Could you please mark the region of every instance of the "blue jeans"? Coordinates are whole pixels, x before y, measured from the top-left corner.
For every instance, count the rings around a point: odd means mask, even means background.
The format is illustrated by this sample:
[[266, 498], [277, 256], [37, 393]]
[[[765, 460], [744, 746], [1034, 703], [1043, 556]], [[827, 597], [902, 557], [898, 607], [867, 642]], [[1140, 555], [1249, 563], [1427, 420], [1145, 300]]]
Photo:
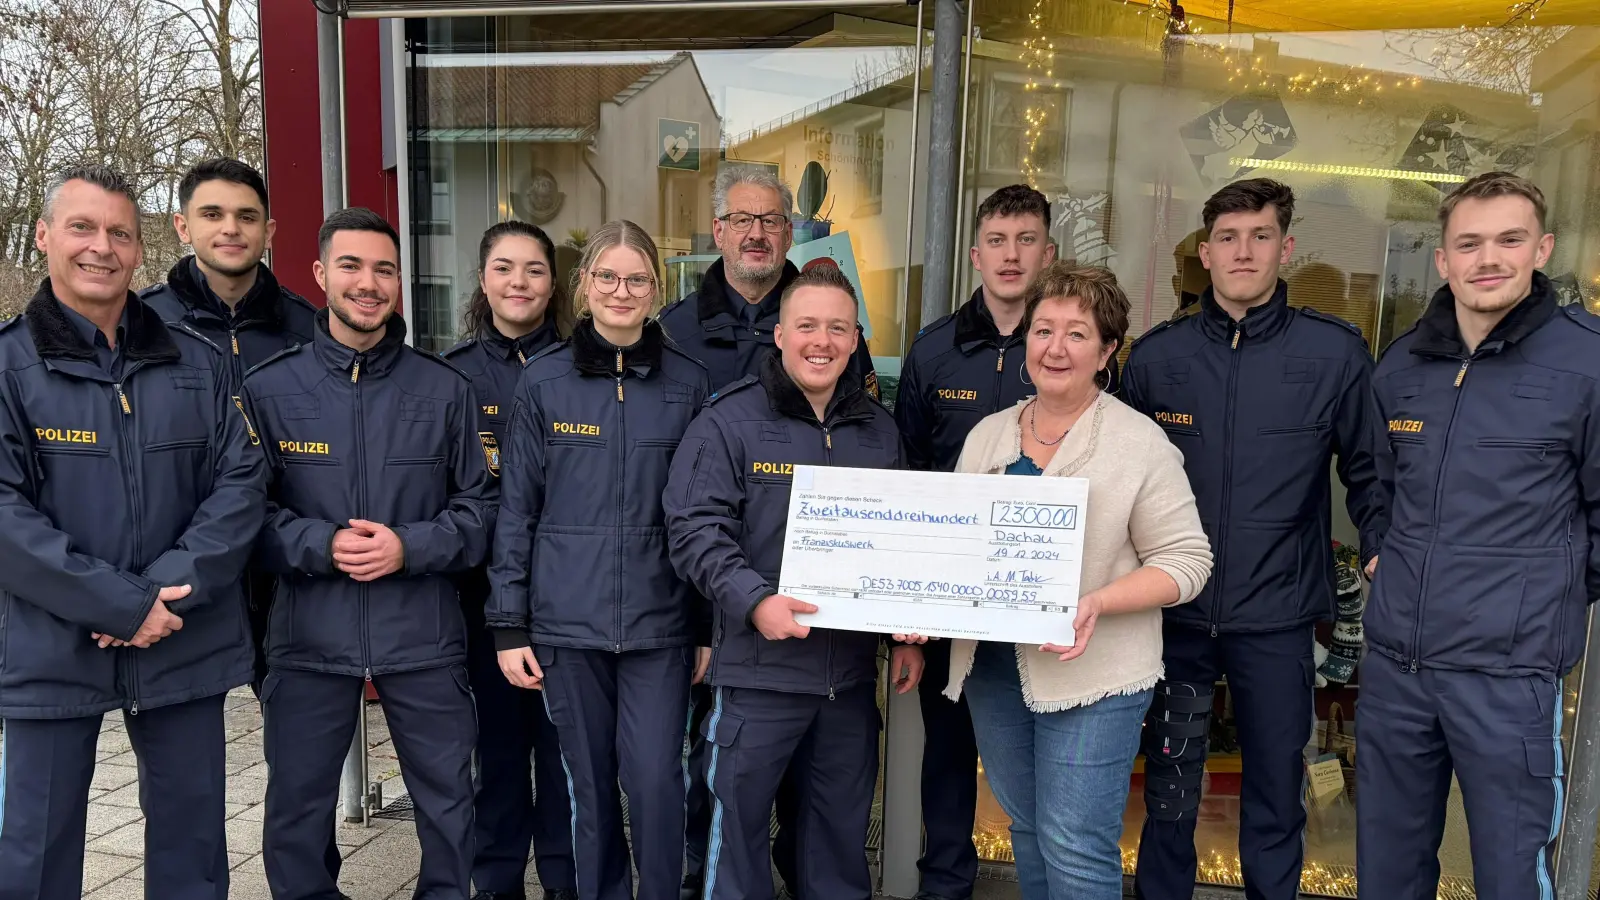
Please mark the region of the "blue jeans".
[[1013, 644], [980, 643], [972, 670], [964, 685], [989, 786], [1012, 822], [1010, 830], [1022, 900], [1121, 900], [1123, 879], [1120, 840], [1131, 775], [1152, 690], [1109, 697], [1089, 705], [1051, 713], [1034, 713], [1024, 702]]

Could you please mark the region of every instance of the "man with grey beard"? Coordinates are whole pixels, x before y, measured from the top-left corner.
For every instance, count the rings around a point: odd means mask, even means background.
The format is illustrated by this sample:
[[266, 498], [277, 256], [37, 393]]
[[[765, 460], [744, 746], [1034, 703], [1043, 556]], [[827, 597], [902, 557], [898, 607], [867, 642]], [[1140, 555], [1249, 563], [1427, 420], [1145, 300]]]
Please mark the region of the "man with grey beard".
[[[678, 348], [707, 366], [715, 391], [749, 375], [759, 375], [762, 362], [777, 350], [774, 337], [782, 292], [801, 272], [785, 258], [793, 244], [791, 212], [794, 208], [792, 189], [767, 168], [735, 163], [721, 167], [713, 185], [713, 237], [722, 257], [705, 272], [698, 292], [665, 308], [658, 320]], [[693, 711], [689, 736], [691, 746], [686, 865], [682, 897], [699, 898], [711, 817], [711, 800], [704, 781], [707, 752], [702, 729], [712, 701], [706, 685], [696, 685], [692, 694]], [[794, 837], [790, 787], [786, 779], [777, 801], [780, 829], [773, 846], [775, 863], [785, 884], [794, 885]], [[866, 339], [859, 339], [840, 383], [859, 383], [875, 401], [880, 394]], [[829, 263], [820, 259], [807, 267]]]

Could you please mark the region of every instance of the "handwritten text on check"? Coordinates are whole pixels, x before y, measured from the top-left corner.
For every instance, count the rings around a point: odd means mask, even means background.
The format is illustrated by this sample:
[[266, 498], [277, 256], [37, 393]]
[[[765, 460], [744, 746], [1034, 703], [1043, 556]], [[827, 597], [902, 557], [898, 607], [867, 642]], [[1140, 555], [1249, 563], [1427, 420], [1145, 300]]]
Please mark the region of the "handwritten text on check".
[[779, 592], [818, 605], [819, 613], [796, 617], [803, 624], [838, 629], [1070, 646], [1078, 597], [1088, 485], [1085, 479], [939, 473], [795, 466]]

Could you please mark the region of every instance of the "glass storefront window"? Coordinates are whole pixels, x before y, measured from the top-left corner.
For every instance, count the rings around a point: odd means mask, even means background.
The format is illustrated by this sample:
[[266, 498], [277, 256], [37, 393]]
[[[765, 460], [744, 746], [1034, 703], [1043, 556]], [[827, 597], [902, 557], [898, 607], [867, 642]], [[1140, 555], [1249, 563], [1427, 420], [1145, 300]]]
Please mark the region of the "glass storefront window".
[[892, 393], [902, 352], [916, 325], [905, 312], [917, 313], [921, 242], [913, 237], [910, 161], [920, 137], [912, 115], [916, 60], [916, 9], [889, 5], [880, 10], [763, 10], [421, 20], [408, 22], [411, 163], [419, 346], [441, 350], [457, 339], [459, 312], [475, 285], [476, 246], [484, 227], [507, 218], [519, 218], [542, 226], [558, 245], [557, 277], [568, 278], [590, 231], [609, 219], [628, 218], [646, 228], [661, 250], [666, 303], [691, 294], [717, 254], [711, 235], [711, 187], [719, 166], [736, 161], [770, 167], [796, 191], [793, 262], [831, 255], [858, 286], [868, 342], [885, 389]]
[[[1175, 5], [1101, 0], [975, 0], [960, 232], [970, 240], [972, 211], [994, 188], [1027, 180], [1051, 197], [1059, 257], [1111, 267], [1133, 300], [1132, 338], [1196, 301], [1209, 282], [1198, 256], [1201, 205], [1212, 192], [1231, 180], [1260, 174], [1287, 182], [1297, 193], [1295, 256], [1285, 271], [1291, 299], [1357, 323], [1376, 353], [1412, 324], [1440, 280], [1433, 264], [1437, 204], [1445, 192], [1475, 173], [1503, 167], [1535, 178], [1547, 195], [1557, 250], [1546, 269], [1568, 301], [1600, 309], [1600, 144], [1594, 125], [1600, 108], [1600, 7], [1576, 2], [1504, 3], [1325, 4], [1313, 10], [1282, 3], [1189, 2], [1187, 18], [1173, 18]], [[1221, 684], [1197, 839], [1202, 883], [1240, 886], [1237, 852], [1240, 766], [1225, 686]], [[1302, 890], [1314, 896], [1355, 897], [1355, 791], [1349, 789], [1311, 807]], [[1308, 751], [1356, 745], [1353, 712], [1360, 695], [1359, 667], [1353, 683], [1318, 688], [1318, 732]], [[1453, 788], [1442, 860], [1441, 897], [1474, 897], [1471, 863], [1459, 790]], [[977, 842], [988, 859], [1009, 860], [1008, 821], [982, 789]], [[1141, 774], [1136, 769], [1125, 815], [1124, 862], [1133, 871], [1143, 813]], [[1334, 539], [1354, 546], [1358, 539], [1335, 480]], [[961, 297], [978, 285], [963, 259], [956, 261]]]

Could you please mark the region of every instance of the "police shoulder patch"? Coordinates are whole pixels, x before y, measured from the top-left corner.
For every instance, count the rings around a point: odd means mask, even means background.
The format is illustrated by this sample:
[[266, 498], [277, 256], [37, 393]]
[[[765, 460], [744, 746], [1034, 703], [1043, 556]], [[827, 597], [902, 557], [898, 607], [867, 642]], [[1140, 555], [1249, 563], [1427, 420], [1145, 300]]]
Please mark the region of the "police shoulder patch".
[[479, 435], [488, 468], [491, 474], [496, 477], [500, 477], [500, 465], [501, 459], [497, 439], [491, 431], [480, 431]]
[[863, 387], [867, 394], [874, 400], [881, 400], [879, 384], [877, 375], [875, 371], [869, 371], [866, 376]]
[[731, 395], [748, 387], [759, 383], [758, 377], [754, 375], [746, 375], [741, 379], [723, 387], [709, 396], [704, 405], [709, 406]]
[[1355, 324], [1336, 316], [1322, 312], [1313, 308], [1301, 306], [1296, 309], [1300, 314], [1316, 320], [1336, 325], [1360, 337], [1362, 333], [1360, 328]]

